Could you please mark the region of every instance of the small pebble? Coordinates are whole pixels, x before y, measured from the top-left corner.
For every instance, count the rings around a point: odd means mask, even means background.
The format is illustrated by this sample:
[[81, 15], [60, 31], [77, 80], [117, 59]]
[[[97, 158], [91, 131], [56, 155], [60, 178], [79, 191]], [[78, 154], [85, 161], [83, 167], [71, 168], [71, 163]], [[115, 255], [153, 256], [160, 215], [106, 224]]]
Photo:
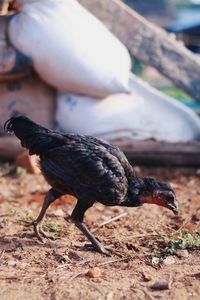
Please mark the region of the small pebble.
[[102, 273], [102, 272], [99, 268], [95, 267], [95, 268], [89, 270], [86, 274], [87, 277], [92, 278], [96, 278], [101, 277]]
[[188, 258], [189, 257], [189, 253], [186, 249], [180, 250], [182, 249], [176, 251], [176, 255], [180, 258]]
[[13, 267], [15, 267], [17, 263], [15, 260], [11, 260], [7, 262], [7, 265]]
[[169, 256], [167, 257], [163, 260], [164, 265], [165, 264], [166, 265], [170, 265], [175, 264], [175, 260], [173, 256]]
[[152, 281], [153, 280], [153, 276], [148, 272], [147, 271], [143, 271], [142, 274], [144, 278], [145, 281]]
[[25, 151], [21, 153], [17, 156], [15, 163], [15, 166], [18, 167], [22, 167], [26, 169], [29, 173], [36, 174], [40, 174], [41, 172], [38, 166], [38, 159], [36, 155], [30, 156], [27, 151]]
[[161, 260], [157, 257], [153, 257], [152, 260], [152, 265], [158, 265], [160, 261]]
[[73, 251], [69, 251], [68, 254], [69, 259], [80, 260], [81, 258], [77, 253]]
[[106, 296], [106, 300], [113, 300], [114, 296], [114, 295], [113, 291], [112, 291], [108, 292], [108, 294]]
[[158, 280], [160, 281], [155, 281], [150, 287], [151, 289], [156, 290], [165, 290], [170, 288], [169, 286], [169, 282], [165, 280]]

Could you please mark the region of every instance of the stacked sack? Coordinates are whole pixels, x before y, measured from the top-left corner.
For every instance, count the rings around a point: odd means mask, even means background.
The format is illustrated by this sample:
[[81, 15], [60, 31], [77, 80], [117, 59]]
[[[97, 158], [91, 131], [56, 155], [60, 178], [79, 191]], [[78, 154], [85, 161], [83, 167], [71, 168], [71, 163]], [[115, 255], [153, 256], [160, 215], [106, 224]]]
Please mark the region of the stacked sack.
[[[0, 136], [6, 135], [3, 125], [7, 119], [9, 119], [13, 112], [18, 111], [27, 115], [36, 122], [53, 129], [54, 124], [55, 102], [55, 91], [48, 85], [40, 80], [36, 74], [31, 74], [30, 70], [29, 61], [26, 57], [16, 51], [10, 44], [7, 39], [7, 30], [9, 22], [9, 17], [5, 16], [1, 16], [0, 19], [0, 108]], [[4, 147], [2, 141], [0, 147], [2, 156]]]
[[126, 48], [117, 38], [108, 31], [104, 25], [85, 9], [75, 0], [45, 0], [41, 1], [35, 0], [17, 0], [16, 2], [20, 7], [20, 12], [11, 20], [9, 28], [9, 37], [15, 47], [26, 55], [31, 57], [35, 69], [43, 80], [63, 92], [68, 92], [101, 98], [114, 93], [122, 93], [128, 91], [128, 82], [131, 65], [130, 57]]
[[200, 138], [200, 122], [196, 115], [189, 109], [175, 100], [162, 94], [135, 78], [130, 76], [131, 60], [127, 50], [124, 45], [109, 32], [104, 25], [75, 0], [15, 0], [19, 7], [19, 13], [12, 18], [9, 27], [9, 36], [13, 45], [26, 56], [30, 56], [34, 68], [41, 78], [50, 85], [56, 88], [58, 92], [57, 98], [58, 108], [56, 116], [59, 127], [64, 131], [95, 135], [109, 139], [122, 137], [134, 139], [141, 139], [152, 138], [174, 142], [186, 141]]

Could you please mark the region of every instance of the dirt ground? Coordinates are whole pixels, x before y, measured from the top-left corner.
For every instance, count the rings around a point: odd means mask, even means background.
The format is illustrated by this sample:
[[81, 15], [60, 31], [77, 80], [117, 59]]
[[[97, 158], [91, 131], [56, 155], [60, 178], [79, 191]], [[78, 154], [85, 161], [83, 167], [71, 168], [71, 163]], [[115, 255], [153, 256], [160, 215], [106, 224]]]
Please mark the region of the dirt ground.
[[[190, 169], [156, 169], [138, 168], [138, 172], [143, 176], [150, 175], [164, 180], [171, 183], [177, 194], [181, 209], [179, 216], [175, 216], [169, 211], [163, 208], [147, 205], [137, 208], [106, 207], [97, 203], [86, 213], [85, 222], [104, 245], [112, 247], [114, 253], [109, 257], [96, 253], [88, 246], [88, 242], [73, 224], [63, 218], [72, 212], [75, 201], [72, 197], [64, 197], [49, 208], [43, 227], [55, 239], [47, 240], [43, 244], [34, 237], [32, 228], [25, 226], [24, 221], [33, 220], [37, 215], [48, 187], [41, 175], [34, 175], [28, 174], [0, 177], [0, 300], [18, 299], [22, 300], [59, 299], [96, 299], [100, 300], [129, 299], [173, 299], [177, 300], [194, 299], [200, 299], [200, 254], [198, 247], [185, 250], [178, 250], [171, 254], [166, 249], [166, 245], [161, 238], [184, 231], [192, 234], [200, 230], [200, 179], [198, 170]], [[119, 217], [114, 221], [108, 221], [113, 217]], [[103, 225], [107, 220], [108, 224]]]

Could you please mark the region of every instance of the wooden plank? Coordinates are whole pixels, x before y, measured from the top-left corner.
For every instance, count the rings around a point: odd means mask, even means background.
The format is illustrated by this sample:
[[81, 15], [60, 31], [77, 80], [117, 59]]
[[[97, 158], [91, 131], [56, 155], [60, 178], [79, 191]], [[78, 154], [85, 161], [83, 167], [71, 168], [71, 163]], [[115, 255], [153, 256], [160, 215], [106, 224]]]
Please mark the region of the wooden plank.
[[133, 10], [119, 0], [78, 0], [82, 4], [102, 21], [127, 47], [132, 55], [136, 57], [145, 63], [151, 65], [168, 78], [176, 85], [182, 88], [198, 101], [200, 102], [200, 58], [195, 55], [184, 47], [181, 42], [175, 41], [175, 35], [169, 34], [160, 28], [147, 21]]
[[131, 163], [134, 165], [136, 164], [140, 165], [163, 166], [181, 166], [200, 167], [200, 141], [189, 142], [187, 143], [174, 143], [160, 142], [152, 140], [138, 141], [122, 141], [112, 141], [112, 143], [122, 149]]
[[[166, 166], [181, 166], [200, 167], [200, 141], [196, 142], [184, 143], [174, 143], [158, 142], [153, 140], [139, 141], [129, 141], [116, 140], [110, 142], [119, 147], [123, 151], [124, 151], [129, 160], [133, 165], [137, 165]], [[19, 140], [13, 136], [0, 137], [0, 159], [15, 159], [18, 154], [23, 151], [23, 149], [20, 144]]]

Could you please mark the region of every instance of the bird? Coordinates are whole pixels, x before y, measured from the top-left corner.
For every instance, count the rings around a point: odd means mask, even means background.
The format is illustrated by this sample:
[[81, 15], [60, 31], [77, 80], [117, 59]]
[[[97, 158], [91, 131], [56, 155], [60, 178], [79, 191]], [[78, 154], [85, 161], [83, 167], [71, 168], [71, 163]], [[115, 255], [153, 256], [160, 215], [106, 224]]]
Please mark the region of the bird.
[[136, 175], [134, 169], [122, 151], [117, 147], [103, 140], [91, 136], [74, 134], [63, 133], [51, 130], [37, 124], [27, 117], [16, 112], [12, 117], [5, 122], [4, 128], [7, 132], [12, 133], [21, 141], [21, 145], [29, 150], [30, 155], [36, 154], [39, 158], [39, 166], [44, 177], [51, 187], [44, 200], [42, 208], [38, 216], [32, 223], [37, 238], [41, 241], [45, 234], [41, 228], [41, 223], [50, 204], [63, 195], [66, 194], [76, 196], [77, 202], [70, 217], [75, 224], [88, 239], [96, 251], [107, 255], [110, 253], [90, 231], [83, 221], [85, 212], [96, 202], [100, 202], [106, 206], [114, 206], [135, 207], [140, 206], [145, 203], [150, 203], [159, 205], [169, 209], [176, 214], [178, 213], [178, 202], [174, 191], [170, 185], [154, 178], [148, 177], [141, 178]]

